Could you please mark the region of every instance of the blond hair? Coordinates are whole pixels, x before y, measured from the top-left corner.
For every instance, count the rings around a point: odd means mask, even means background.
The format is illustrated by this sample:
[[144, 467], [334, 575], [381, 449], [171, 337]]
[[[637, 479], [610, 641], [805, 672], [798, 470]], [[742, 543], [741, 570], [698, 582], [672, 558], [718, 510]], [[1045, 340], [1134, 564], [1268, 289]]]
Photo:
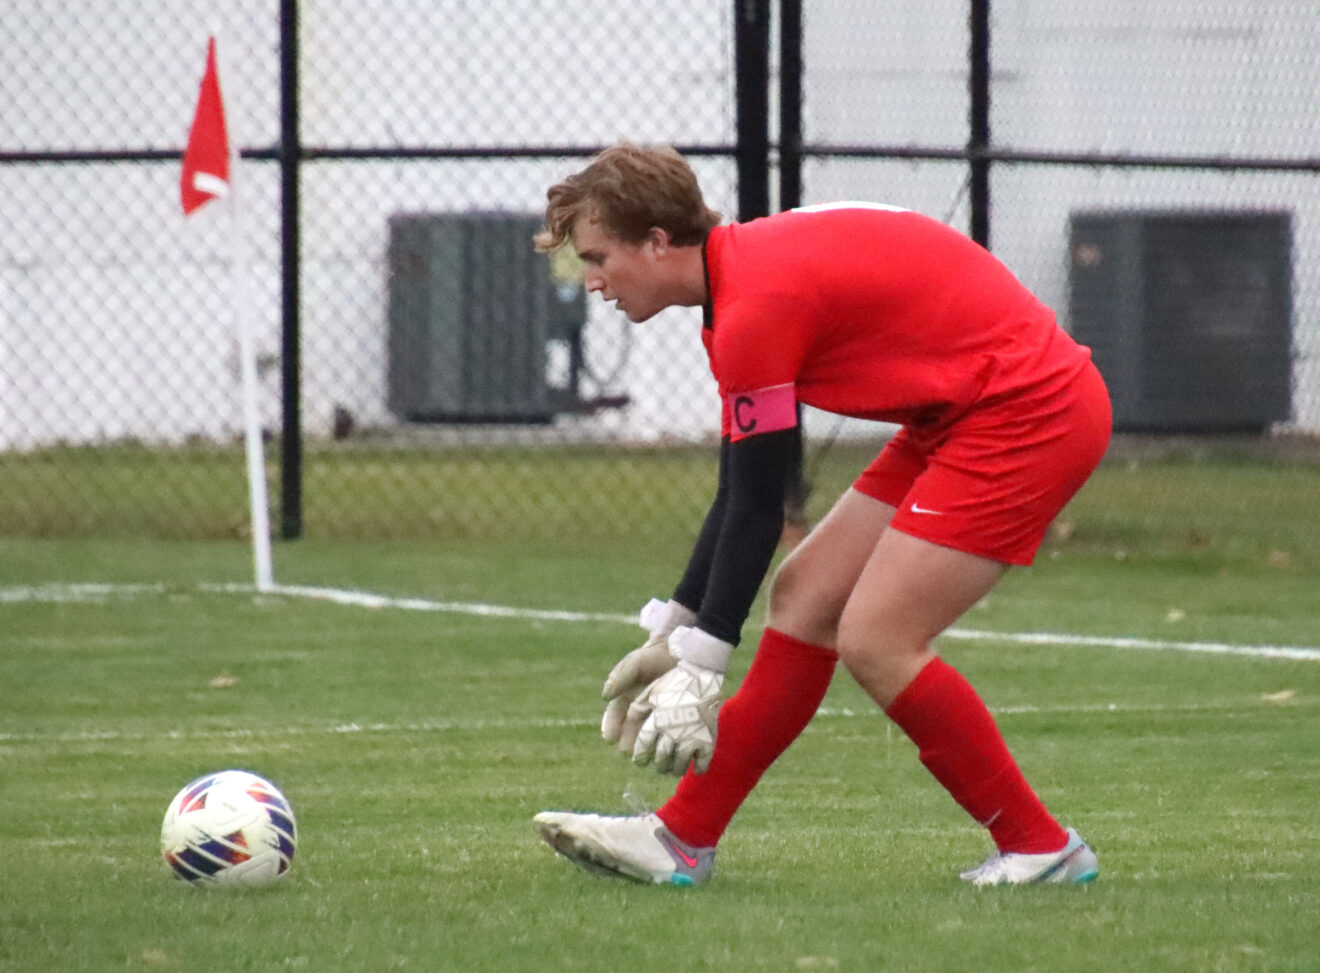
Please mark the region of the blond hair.
[[549, 188], [543, 229], [533, 238], [537, 251], [553, 251], [569, 239], [576, 221], [583, 216], [600, 221], [608, 232], [625, 242], [636, 243], [644, 239], [654, 226], [666, 231], [676, 246], [701, 244], [709, 230], [720, 222], [721, 214], [705, 205], [694, 171], [680, 153], [668, 146], [640, 147], [623, 141], [597, 154], [586, 168]]

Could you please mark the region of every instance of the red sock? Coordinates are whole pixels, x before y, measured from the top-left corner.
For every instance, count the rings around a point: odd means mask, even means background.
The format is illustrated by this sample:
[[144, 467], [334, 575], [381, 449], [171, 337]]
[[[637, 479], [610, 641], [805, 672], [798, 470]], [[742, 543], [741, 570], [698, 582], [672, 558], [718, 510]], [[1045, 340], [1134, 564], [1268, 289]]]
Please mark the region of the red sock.
[[891, 704], [886, 713], [917, 745], [921, 762], [977, 822], [987, 827], [1000, 852], [1043, 853], [1056, 851], [1065, 845], [1068, 836], [1027, 784], [986, 707], [974, 689], [955, 669], [937, 658], [930, 662]]
[[833, 649], [812, 645], [767, 627], [747, 673], [738, 690], [720, 707], [716, 747], [707, 771], [701, 775], [689, 770], [680, 782], [675, 794], [657, 813], [680, 840], [702, 848], [716, 845], [740, 805], [775, 759], [793, 742], [814, 716], [835, 672], [838, 655]]

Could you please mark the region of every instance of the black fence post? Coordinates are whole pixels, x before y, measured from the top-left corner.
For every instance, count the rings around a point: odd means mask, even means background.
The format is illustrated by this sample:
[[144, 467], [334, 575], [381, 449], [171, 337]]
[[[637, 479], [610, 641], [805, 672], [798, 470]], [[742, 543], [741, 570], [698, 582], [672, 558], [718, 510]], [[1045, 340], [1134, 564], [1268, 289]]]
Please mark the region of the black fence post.
[[299, 173], [301, 162], [301, 147], [298, 123], [299, 77], [298, 0], [280, 0], [281, 53], [280, 58], [280, 155], [281, 205], [282, 340], [281, 347], [282, 407], [280, 510], [282, 539], [296, 539], [302, 535], [302, 434], [300, 400], [300, 248]]
[[[779, 11], [779, 210], [794, 209], [802, 203], [802, 0], [780, 0]], [[797, 449], [786, 490], [785, 515], [787, 539], [803, 534], [808, 526], [806, 507], [813, 487], [805, 473], [804, 440], [802, 429], [802, 407], [798, 404]]]
[[780, 0], [779, 145], [779, 208], [784, 211], [801, 205], [802, 167], [802, 0]]
[[737, 144], [736, 161], [738, 180], [738, 221], [747, 221], [768, 214], [770, 206], [769, 179], [769, 80], [770, 0], [734, 0], [735, 82]]
[[990, 66], [990, 28], [991, 0], [970, 0], [969, 17], [970, 39], [969, 62], [969, 133], [968, 148], [969, 170], [970, 232], [972, 239], [988, 249], [990, 245], [990, 160], [987, 154], [990, 148], [990, 109], [991, 89]]

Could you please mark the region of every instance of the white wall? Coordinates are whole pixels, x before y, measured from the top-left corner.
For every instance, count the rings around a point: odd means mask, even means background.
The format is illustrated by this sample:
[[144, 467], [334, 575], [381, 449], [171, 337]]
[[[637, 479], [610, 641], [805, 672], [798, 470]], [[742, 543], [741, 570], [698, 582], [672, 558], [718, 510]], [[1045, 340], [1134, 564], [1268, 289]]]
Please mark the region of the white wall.
[[[0, 166], [0, 449], [131, 438], [155, 441], [235, 437], [240, 429], [229, 285], [227, 213], [214, 205], [186, 222], [178, 211], [175, 164]], [[619, 138], [713, 145], [733, 141], [731, 30], [728, 0], [678, 0], [662, 5], [586, 0], [549, 4], [532, 0], [304, 0], [302, 137], [308, 145], [601, 144]], [[1152, 5], [1145, 0], [995, 0], [993, 129], [998, 144], [1028, 149], [1314, 157], [1320, 153], [1320, 19], [1311, 0], [1180, 0]], [[278, 136], [276, 5], [270, 0], [115, 2], [108, 0], [20, 0], [0, 7], [0, 149], [180, 147], [187, 132], [208, 31], [222, 30], [226, 94], [236, 135], [245, 146], [273, 145]], [[337, 404], [369, 426], [395, 423], [385, 408], [385, 220], [398, 210], [539, 209], [546, 185], [582, 164], [577, 158], [483, 163], [312, 163], [303, 170], [303, 389], [308, 433], [326, 434]], [[1295, 424], [1320, 430], [1320, 178], [1310, 175], [1001, 166], [994, 174], [993, 243], [996, 252], [1054, 308], [1066, 310], [1066, 220], [1073, 209], [1107, 206], [1287, 207], [1294, 212]], [[887, 5], [881, 14], [862, 0], [815, 0], [806, 7], [806, 133], [810, 142], [959, 146], [966, 140], [966, 0]], [[650, 440], [711, 434], [718, 415], [697, 338], [698, 313], [675, 310], [632, 330], [595, 301], [588, 333], [593, 367], [606, 372], [628, 352], [617, 388], [634, 398], [628, 410], [558, 423], [565, 435]], [[812, 160], [805, 171], [806, 202], [865, 197], [905, 205], [967, 225], [961, 164]], [[243, 165], [259, 344], [268, 362], [279, 352], [278, 181], [273, 163]], [[723, 158], [695, 161], [712, 204], [732, 213], [736, 198], [732, 164]], [[263, 418], [278, 427], [278, 370], [263, 373]], [[832, 420], [812, 416], [812, 429], [833, 429]]]

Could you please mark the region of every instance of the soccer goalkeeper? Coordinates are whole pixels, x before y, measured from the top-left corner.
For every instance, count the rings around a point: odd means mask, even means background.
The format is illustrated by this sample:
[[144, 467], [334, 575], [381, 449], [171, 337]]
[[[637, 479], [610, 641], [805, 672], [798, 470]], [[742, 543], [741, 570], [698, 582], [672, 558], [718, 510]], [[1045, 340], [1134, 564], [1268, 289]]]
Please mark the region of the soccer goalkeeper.
[[[534, 825], [553, 848], [588, 871], [649, 882], [696, 885], [710, 878], [717, 844], [740, 805], [769, 766], [805, 728], [823, 699], [838, 661], [913, 741], [924, 766], [994, 841], [995, 852], [960, 877], [976, 885], [1087, 882], [1098, 874], [1097, 857], [1074, 830], [1062, 828], [1026, 782], [986, 706], [969, 683], [934, 652], [933, 640], [989, 592], [1011, 565], [1030, 565], [1050, 523], [1091, 474], [1107, 447], [1112, 420], [1108, 394], [1088, 352], [1058, 326], [1053, 315], [990, 253], [938, 221], [895, 207], [856, 202], [809, 207], [730, 226], [705, 204], [692, 168], [674, 149], [621, 144], [599, 153], [586, 168], [551, 188], [538, 250], [571, 244], [585, 263], [585, 285], [638, 323], [673, 305], [704, 309], [703, 340], [723, 403], [718, 487], [684, 573], [668, 603], [655, 602], [642, 614], [651, 636], [608, 674], [602, 732], [639, 762], [682, 776], [674, 796], [653, 814], [621, 817], [555, 812], [537, 814]], [[770, 587], [767, 626], [741, 686], [720, 708], [722, 675], [777, 546], [800, 403], [842, 415], [898, 423], [902, 427], [823, 519], [784, 560]]]

